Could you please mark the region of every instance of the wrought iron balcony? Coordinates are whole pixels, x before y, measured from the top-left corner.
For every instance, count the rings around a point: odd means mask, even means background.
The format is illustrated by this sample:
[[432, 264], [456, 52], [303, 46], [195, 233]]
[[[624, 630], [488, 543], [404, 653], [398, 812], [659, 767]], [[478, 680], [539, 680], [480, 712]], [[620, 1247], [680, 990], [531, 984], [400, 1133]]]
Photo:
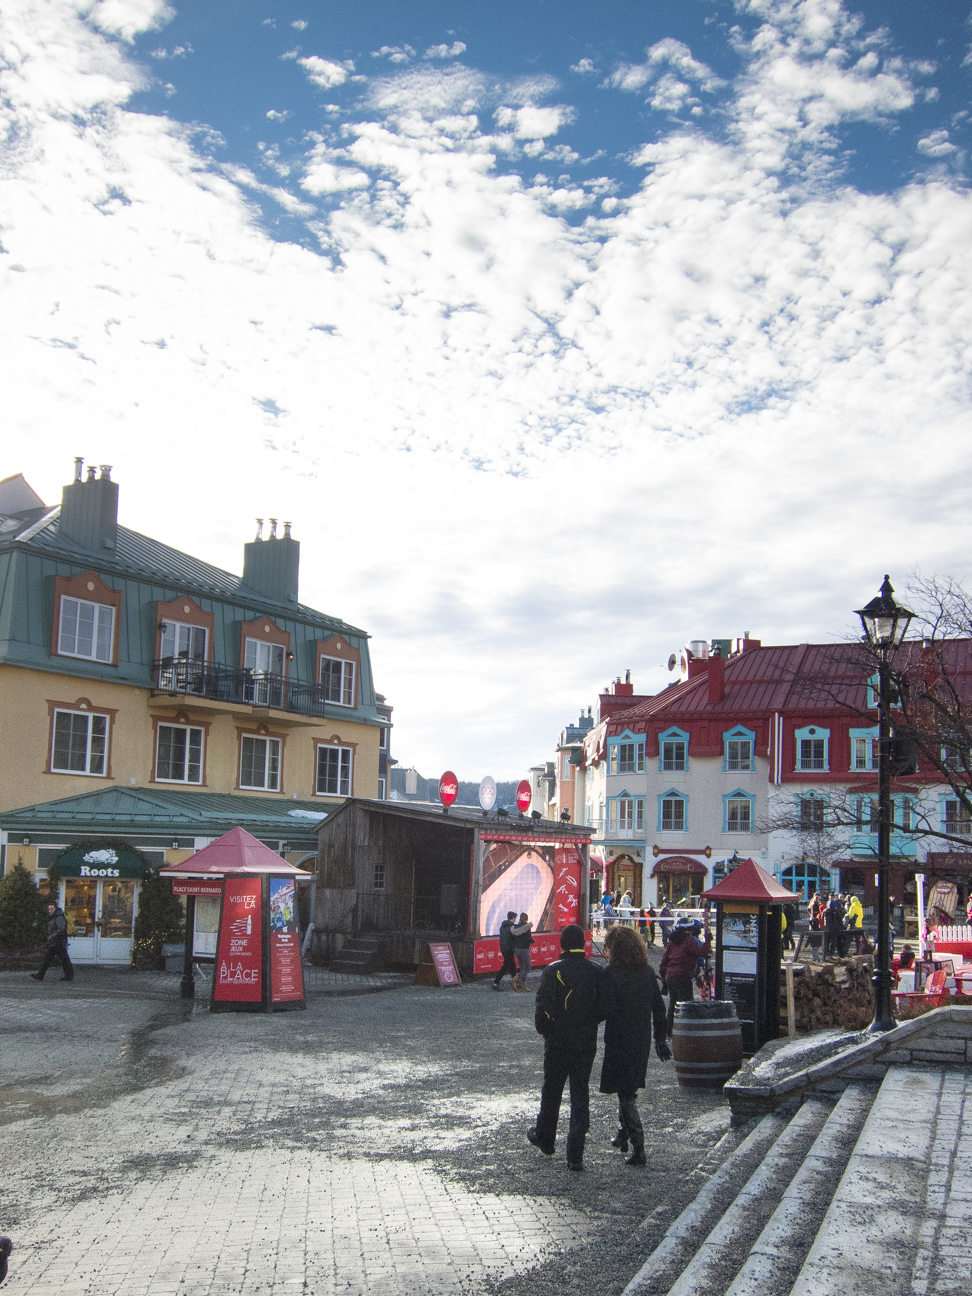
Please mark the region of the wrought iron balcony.
[[240, 669], [209, 662], [188, 661], [168, 658], [153, 663], [154, 695], [182, 695], [263, 707], [322, 717], [326, 714], [325, 690], [322, 686], [292, 681], [283, 676], [246, 668]]

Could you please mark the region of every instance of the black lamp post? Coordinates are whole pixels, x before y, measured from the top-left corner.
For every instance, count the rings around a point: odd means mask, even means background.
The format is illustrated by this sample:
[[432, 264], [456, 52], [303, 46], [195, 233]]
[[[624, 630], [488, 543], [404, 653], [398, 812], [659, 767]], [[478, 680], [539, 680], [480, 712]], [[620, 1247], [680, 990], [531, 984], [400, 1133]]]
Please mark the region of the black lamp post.
[[866, 641], [876, 650], [878, 660], [879, 742], [878, 909], [878, 926], [874, 981], [875, 991], [875, 1016], [869, 1030], [875, 1033], [894, 1028], [890, 963], [890, 855], [892, 812], [891, 787], [891, 656], [906, 634], [914, 613], [895, 603], [889, 578], [886, 574], [879, 595], [857, 612], [864, 628]]

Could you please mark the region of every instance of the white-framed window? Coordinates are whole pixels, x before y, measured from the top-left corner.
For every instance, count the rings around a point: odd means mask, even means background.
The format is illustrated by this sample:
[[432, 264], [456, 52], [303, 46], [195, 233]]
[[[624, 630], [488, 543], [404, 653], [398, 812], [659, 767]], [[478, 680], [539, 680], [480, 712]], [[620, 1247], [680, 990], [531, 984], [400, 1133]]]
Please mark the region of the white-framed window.
[[799, 826], [801, 831], [822, 831], [825, 823], [825, 798], [810, 795], [799, 798], [799, 815], [800, 819]]
[[109, 717], [103, 714], [56, 709], [54, 713], [51, 758], [51, 772], [104, 776], [106, 769], [107, 746]]
[[942, 830], [948, 833], [959, 836], [972, 836], [972, 813], [965, 804], [957, 799], [943, 800]]
[[684, 770], [686, 766], [686, 753], [687, 743], [681, 739], [672, 739], [661, 742], [661, 766], [664, 771]]
[[240, 760], [240, 788], [274, 791], [280, 791], [281, 741], [277, 738], [254, 735], [243, 735], [241, 739]]
[[623, 796], [610, 802], [612, 812], [611, 817], [613, 821], [611, 827], [623, 833], [630, 833], [644, 831], [644, 798], [638, 798]]
[[203, 746], [204, 730], [200, 727], [179, 725], [159, 724], [157, 734], [156, 767], [155, 780], [198, 784], [202, 782]]
[[645, 741], [632, 738], [625, 738], [609, 745], [609, 772], [613, 774], [637, 773], [645, 771]]
[[379, 750], [384, 751], [388, 751], [388, 738], [389, 730], [387, 726], [381, 726], [379, 730]]
[[829, 730], [813, 726], [796, 730], [796, 767], [798, 771], [809, 772], [826, 772], [829, 768]]
[[206, 660], [208, 630], [202, 626], [165, 620], [161, 640], [161, 654], [164, 662], [183, 661], [203, 664]]
[[318, 795], [339, 796], [351, 796], [353, 750], [348, 747], [322, 745], [318, 745], [317, 754], [316, 791]]
[[895, 798], [895, 807], [897, 811], [895, 822], [891, 830], [896, 826], [905, 831], [909, 831], [916, 826], [916, 815], [913, 798], [908, 797]]
[[62, 595], [60, 601], [58, 644], [58, 654], [104, 662], [112, 662], [115, 608], [110, 606]]
[[726, 771], [752, 771], [752, 740], [748, 739], [732, 739], [726, 740]]
[[325, 701], [339, 705], [353, 707], [354, 700], [355, 662], [322, 656], [320, 663], [320, 683], [323, 688]]
[[284, 701], [284, 649], [282, 645], [252, 638], [246, 638], [244, 646], [244, 668], [251, 673], [246, 683], [243, 700], [257, 705], [268, 706], [282, 706]]
[[686, 830], [687, 819], [686, 812], [686, 801], [684, 797], [675, 793], [669, 793], [659, 798], [660, 813], [659, 820], [659, 830], [664, 831], [682, 832]]
[[851, 759], [851, 770], [872, 771], [879, 768], [879, 731], [877, 727], [866, 729], [850, 729]]
[[384, 890], [386, 886], [386, 865], [380, 862], [373, 865], [373, 890]]
[[752, 803], [749, 797], [729, 797], [726, 802], [726, 833], [752, 833]]
[[570, 780], [572, 777], [571, 768], [570, 753], [564, 752], [562, 755], [562, 763], [561, 768], [562, 772], [561, 776], [563, 780]]
[[589, 802], [585, 804], [585, 826], [593, 826], [593, 804]]

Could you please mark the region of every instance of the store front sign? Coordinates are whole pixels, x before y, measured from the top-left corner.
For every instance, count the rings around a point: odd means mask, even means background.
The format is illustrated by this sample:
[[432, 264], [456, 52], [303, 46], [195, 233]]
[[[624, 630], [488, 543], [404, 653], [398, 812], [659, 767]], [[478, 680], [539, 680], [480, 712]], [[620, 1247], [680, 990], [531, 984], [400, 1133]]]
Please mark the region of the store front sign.
[[205, 897], [221, 897], [223, 888], [223, 878], [206, 879], [196, 878], [184, 878], [172, 877], [172, 890], [174, 895]]
[[67, 878], [145, 880], [145, 862], [142, 856], [132, 848], [123, 844], [101, 845], [82, 844], [68, 848], [50, 865], [49, 876]]

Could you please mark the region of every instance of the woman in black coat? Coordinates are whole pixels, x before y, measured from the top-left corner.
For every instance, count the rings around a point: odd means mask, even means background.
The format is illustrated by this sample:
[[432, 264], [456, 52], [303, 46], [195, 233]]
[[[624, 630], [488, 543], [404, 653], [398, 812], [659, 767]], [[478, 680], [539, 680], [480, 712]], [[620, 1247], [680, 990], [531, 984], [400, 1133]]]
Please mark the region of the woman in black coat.
[[657, 1056], [664, 1061], [672, 1056], [667, 1044], [667, 1026], [665, 1006], [654, 970], [650, 967], [643, 940], [630, 928], [616, 926], [611, 928], [604, 942], [604, 951], [610, 960], [605, 975], [608, 1009], [605, 1028], [605, 1045], [600, 1084], [600, 1092], [618, 1094], [619, 1130], [611, 1143], [625, 1153], [630, 1142], [633, 1154], [625, 1161], [629, 1165], [645, 1165], [644, 1132], [636, 1101], [637, 1090], [646, 1086], [646, 1072], [653, 1031]]

